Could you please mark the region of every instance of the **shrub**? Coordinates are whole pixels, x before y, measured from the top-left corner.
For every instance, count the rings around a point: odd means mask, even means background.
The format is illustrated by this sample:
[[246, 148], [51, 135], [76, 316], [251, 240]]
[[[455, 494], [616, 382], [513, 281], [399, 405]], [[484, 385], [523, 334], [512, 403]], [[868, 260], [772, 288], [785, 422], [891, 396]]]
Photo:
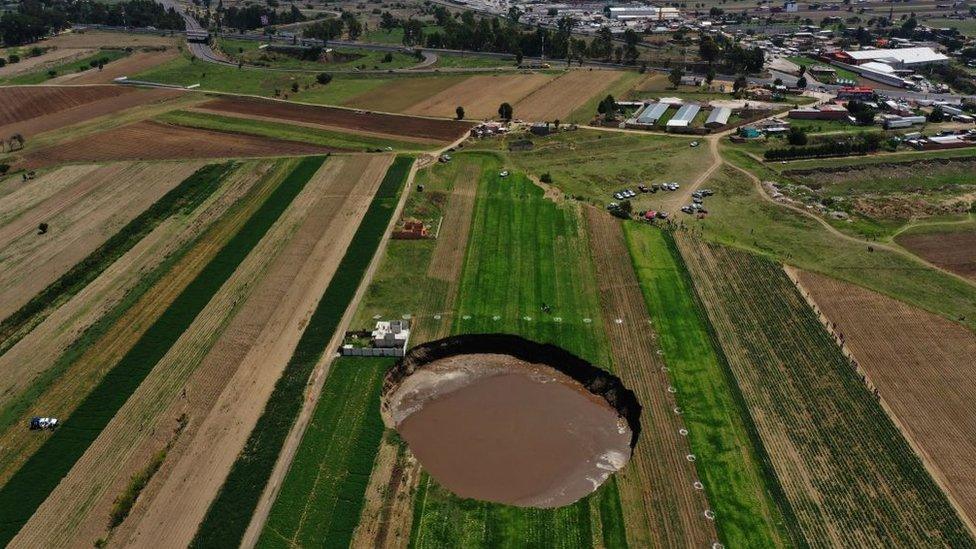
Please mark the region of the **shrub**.
[[316, 77], [316, 81], [321, 85], [325, 85], [329, 84], [332, 80], [332, 75], [328, 73], [319, 73]]

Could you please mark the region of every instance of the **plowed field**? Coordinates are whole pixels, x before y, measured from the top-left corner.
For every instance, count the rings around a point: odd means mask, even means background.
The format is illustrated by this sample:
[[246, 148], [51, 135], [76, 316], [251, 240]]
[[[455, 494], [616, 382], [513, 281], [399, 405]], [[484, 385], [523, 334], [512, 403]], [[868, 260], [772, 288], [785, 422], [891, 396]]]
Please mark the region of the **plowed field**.
[[162, 89], [145, 90], [118, 86], [46, 87], [27, 87], [0, 88], [0, 137], [19, 133], [28, 138], [40, 133], [64, 127], [136, 107], [179, 97], [183, 94], [180, 90]]
[[243, 114], [315, 124], [331, 128], [378, 133], [393, 137], [403, 136], [424, 138], [439, 141], [453, 141], [461, 136], [471, 128], [471, 123], [372, 113], [358, 112], [353, 110], [255, 99], [229, 98], [221, 98], [201, 105], [201, 108], [214, 111]]
[[110, 83], [116, 78], [125, 76], [130, 77], [175, 58], [180, 54], [176, 48], [172, 48], [161, 51], [137, 52], [129, 56], [108, 64], [101, 70], [93, 69], [80, 73], [69, 74], [59, 78], [58, 82], [69, 83], [73, 85], [86, 84], [105, 84]]
[[809, 272], [799, 272], [798, 278], [803, 288], [816, 304], [857, 362], [902, 430], [923, 458], [932, 474], [948, 492], [971, 524], [976, 517], [976, 465], [971, 457], [976, 454], [976, 373], [972, 367], [976, 351], [976, 335], [961, 325], [861, 287]]
[[[474, 76], [405, 109], [405, 113], [429, 116], [454, 117], [456, 107], [460, 106], [464, 108], [466, 118], [472, 120], [496, 117], [500, 103], [507, 102], [514, 105], [550, 81], [552, 76], [540, 74], [519, 75]], [[520, 112], [516, 109], [514, 115], [520, 117]]]
[[912, 235], [901, 235], [896, 238], [898, 243], [924, 259], [958, 274], [971, 278], [976, 279], [976, 231], [959, 231], [957, 232], [931, 233]]
[[308, 144], [169, 125], [151, 121], [143, 121], [96, 134], [60, 145], [43, 149], [27, 154], [24, 161], [27, 168], [67, 162], [120, 160], [127, 159], [152, 160], [191, 158], [225, 158], [303, 155], [330, 152], [329, 148]]
[[624, 73], [617, 71], [585, 71], [579, 70], [568, 72], [542, 86], [514, 105], [515, 115], [522, 119], [536, 121], [550, 121], [565, 118], [588, 101], [592, 97], [606, 89], [620, 78]]

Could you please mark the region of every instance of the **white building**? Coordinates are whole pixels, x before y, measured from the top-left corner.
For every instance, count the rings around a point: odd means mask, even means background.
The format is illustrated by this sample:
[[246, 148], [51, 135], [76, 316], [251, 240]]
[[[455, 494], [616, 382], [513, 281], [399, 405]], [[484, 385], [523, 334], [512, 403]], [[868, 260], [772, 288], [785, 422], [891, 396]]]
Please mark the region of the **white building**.
[[871, 62], [886, 64], [895, 69], [914, 69], [935, 64], [948, 64], [949, 57], [936, 51], [929, 47], [916, 47], [912, 48], [890, 49], [873, 49], [841, 52], [838, 56], [839, 60], [847, 62], [851, 64], [860, 65]]
[[610, 18], [616, 20], [671, 20], [680, 18], [680, 13], [677, 8], [669, 7], [660, 8], [655, 6], [620, 6], [609, 8]]

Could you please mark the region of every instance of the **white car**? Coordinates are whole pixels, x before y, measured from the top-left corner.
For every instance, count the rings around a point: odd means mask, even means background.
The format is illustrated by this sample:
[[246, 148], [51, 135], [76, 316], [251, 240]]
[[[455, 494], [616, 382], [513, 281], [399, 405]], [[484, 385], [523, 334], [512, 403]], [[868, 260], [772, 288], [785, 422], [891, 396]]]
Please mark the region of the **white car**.
[[508, 177], [510, 171], [504, 170], [499, 173], [499, 177], [505, 178], [503, 177]]

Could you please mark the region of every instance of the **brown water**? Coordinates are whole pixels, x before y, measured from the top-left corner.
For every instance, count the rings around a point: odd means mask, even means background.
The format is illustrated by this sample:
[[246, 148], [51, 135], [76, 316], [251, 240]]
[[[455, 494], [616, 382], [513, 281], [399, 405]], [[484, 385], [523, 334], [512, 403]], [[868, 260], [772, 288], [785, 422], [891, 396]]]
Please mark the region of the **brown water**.
[[460, 496], [522, 506], [555, 507], [569, 504], [592, 492], [629, 459], [631, 432], [625, 421], [601, 398], [586, 391], [578, 382], [548, 366], [525, 363], [504, 354], [459, 355], [432, 363], [407, 378], [393, 396], [392, 416], [398, 430], [427, 471], [442, 485]]

